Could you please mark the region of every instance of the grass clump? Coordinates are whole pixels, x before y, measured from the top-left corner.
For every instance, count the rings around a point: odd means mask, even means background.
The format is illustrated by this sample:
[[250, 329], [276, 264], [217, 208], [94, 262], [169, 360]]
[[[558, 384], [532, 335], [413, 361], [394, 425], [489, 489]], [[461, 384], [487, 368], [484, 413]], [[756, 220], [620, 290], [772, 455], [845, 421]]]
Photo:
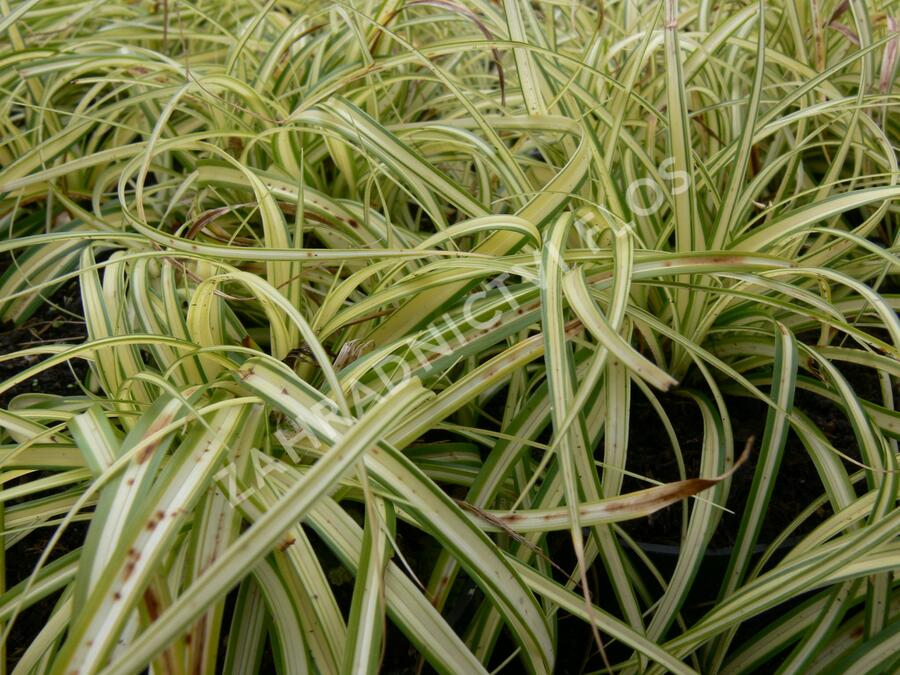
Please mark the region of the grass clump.
[[[898, 216], [897, 16], [888, 2], [521, 2], [360, 0], [356, 2], [0, 2], [0, 226], [8, 264], [0, 282], [1, 317], [23, 325], [67, 282], [78, 281], [86, 339], [30, 346], [3, 357], [34, 362], [0, 385], [3, 393], [58, 364], [88, 362], [77, 395], [22, 394], [0, 412], [3, 525], [7, 549], [23, 539], [41, 542], [26, 578], [0, 596], [4, 645], [15, 652], [15, 673], [238, 672], [365, 672], [426, 664], [439, 672], [752, 672], [886, 672], [897, 665], [897, 496]], [[621, 525], [666, 508], [679, 510], [676, 557], [668, 570]], [[796, 478], [779, 470], [790, 452], [807, 456], [815, 495], [771, 536], [761, 534], [772, 506]], [[653, 451], [679, 468], [665, 484], [631, 489], [637, 455]], [[765, 406], [745, 468], [735, 431], [749, 398]], [[52, 605], [24, 649], [8, 640], [19, 616], [40, 601]], [[734, 533], [721, 576], [708, 574], [705, 553], [722, 527]], [[677, 397], [697, 416], [694, 440], [682, 436], [670, 402]], [[848, 425], [847, 439], [823, 433], [812, 413], [823, 408]], [[86, 522], [84, 541], [60, 558], [53, 553], [67, 531]], [[630, 444], [636, 426], [658, 426], [661, 448]], [[567, 653], [567, 633], [593, 645], [583, 660]], [[736, 472], [749, 484], [739, 501], [729, 500]]]

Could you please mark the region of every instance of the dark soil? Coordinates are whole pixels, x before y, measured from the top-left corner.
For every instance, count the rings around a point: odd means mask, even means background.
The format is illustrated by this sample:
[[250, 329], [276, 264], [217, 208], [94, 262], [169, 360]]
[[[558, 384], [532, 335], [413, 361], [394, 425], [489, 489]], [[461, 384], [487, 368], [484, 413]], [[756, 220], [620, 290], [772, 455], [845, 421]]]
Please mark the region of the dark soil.
[[[8, 323], [0, 325], [0, 355], [42, 345], [64, 343], [76, 344], [83, 341], [86, 332], [82, 315], [80, 293], [77, 281], [72, 281], [56, 291], [50, 298], [51, 302], [44, 304], [38, 312], [18, 327]], [[68, 364], [62, 364], [43, 371], [35, 376], [0, 395], [0, 408], [8, 408], [10, 400], [19, 394], [38, 392], [48, 394], [71, 395], [79, 393], [80, 384], [87, 372], [87, 364], [81, 360], [74, 360]], [[38, 355], [0, 362], [0, 383], [16, 375], [42, 360]], [[4, 271], [0, 264], [0, 275]]]
[[[733, 513], [725, 512], [710, 544], [711, 553], [728, 554], [728, 550], [735, 542], [743, 510], [751, 487], [768, 411], [766, 404], [750, 397], [728, 397], [726, 401], [733, 427], [735, 454], [739, 454], [750, 437], [756, 438], [749, 459], [732, 477], [727, 506]], [[806, 449], [798, 437], [790, 431], [773, 493], [760, 536], [761, 545], [768, 544], [812, 502], [823, 494], [824, 489]], [[635, 390], [628, 457], [628, 469], [643, 476], [662, 481], [678, 480], [677, 464], [666, 433], [649, 403]], [[850, 457], [859, 458], [857, 442], [848, 418], [837, 406], [819, 396], [798, 388], [794, 403], [822, 431], [833, 446]], [[676, 430], [682, 449], [687, 477], [698, 477], [701, 456], [702, 422], [696, 406], [691, 400], [673, 395], [659, 397]], [[624, 523], [623, 528], [638, 541], [658, 545], [675, 545], [679, 543], [682, 511], [674, 507], [659, 511], [647, 518]], [[842, 371], [858, 395], [867, 400], [878, 402], [881, 398], [877, 376], [869, 369], [842, 365]], [[796, 537], [808, 532], [831, 513], [827, 507], [796, 530]], [[645, 482], [626, 476], [623, 492], [647, 487]], [[848, 470], [853, 473], [858, 469], [847, 463]]]
[[[725, 512], [710, 544], [711, 549], [725, 549], [735, 543], [741, 517], [751, 486], [766, 421], [767, 405], [755, 399], [735, 397], [727, 401], [733, 425], [735, 455], [740, 454], [750, 436], [755, 438], [755, 445], [747, 461], [733, 476], [726, 506], [732, 512]], [[767, 512], [761, 535], [761, 542], [769, 542], [779, 534], [785, 526], [823, 492], [813, 464], [800, 440], [791, 432], [784, 452], [772, 502]], [[679, 480], [677, 464], [666, 433], [649, 404], [635, 396], [628, 461], [629, 469], [645, 477], [665, 482]], [[699, 477], [703, 431], [699, 412], [692, 400], [672, 396], [663, 401], [678, 434], [687, 477]], [[623, 529], [639, 542], [658, 545], [677, 545], [680, 541], [683, 510], [674, 506], [654, 513], [647, 518], [623, 523]], [[809, 407], [803, 408], [820, 428], [827, 424], [834, 427], [836, 432], [831, 439], [839, 448], [855, 448], [855, 441], [848, 423], [813, 396]], [[646, 488], [648, 483], [626, 476], [622, 492]]]
[[[756, 399], [734, 396], [725, 398], [733, 426], [735, 453], [740, 453], [749, 437], [755, 437], [755, 448], [749, 459], [733, 476], [726, 508], [733, 511], [724, 513], [707, 550], [704, 560], [681, 614], [689, 625], [703, 617], [717, 598], [751, 487], [768, 408]], [[790, 431], [772, 497], [756, 547], [754, 562], [773, 540], [825, 490], [801, 440]], [[630, 471], [648, 478], [666, 482], [680, 479], [668, 435], [650, 404], [636, 388], [633, 392], [627, 464]], [[622, 523], [622, 528], [640, 546], [665, 579], [674, 571], [679, 552], [683, 510], [673, 505], [646, 518]], [[672, 394], [658, 396], [676, 430], [688, 477], [699, 476], [703, 430], [701, 416], [694, 401]], [[818, 396], [797, 389], [794, 406], [806, 413], [837, 449], [858, 460], [859, 450], [848, 418], [836, 406]], [[571, 630], [559, 631], [560, 674], [602, 671], [604, 665], [587, 626], [579, 621], [571, 621]], [[881, 397], [877, 376], [867, 369], [841, 366], [841, 370], [860, 397], [877, 402]], [[782, 604], [742, 625], [733, 644], [737, 645], [782, 615], [787, 608]], [[613, 589], [600, 564], [592, 568], [591, 593], [603, 603], [614, 606]], [[554, 559], [566, 569], [575, 568], [567, 533], [549, 540]], [[794, 542], [832, 514], [827, 505], [805, 521], [783, 547], [785, 553]], [[611, 662], [627, 657], [630, 651], [614, 644], [606, 649]], [[647, 488], [647, 482], [626, 476], [622, 492]], [[648, 573], [646, 583], [656, 592], [659, 588]], [[788, 605], [796, 606], [807, 598], [796, 598]], [[859, 468], [846, 464], [851, 474]], [[778, 561], [777, 553], [769, 564]]]
[[[75, 344], [83, 341], [85, 332], [78, 286], [74, 281], [57, 290], [46, 304], [32, 317], [18, 327], [8, 324], [0, 324], [0, 354], [6, 354], [35, 346], [65, 342]], [[86, 363], [81, 361], [66, 365], [59, 365], [44, 371], [0, 395], [0, 408], [8, 409], [11, 399], [20, 394], [38, 392], [45, 394], [72, 395], [78, 393], [87, 371]], [[22, 612], [14, 624], [7, 643], [7, 671], [11, 670], [52, 613], [59, 595], [55, 593]], [[5, 565], [7, 589], [28, 578], [54, 531], [51, 527], [37, 530], [7, 550]], [[69, 527], [50, 555], [50, 562], [80, 547], [86, 534], [86, 524], [76, 523]], [[0, 362], [0, 383], [16, 375], [39, 362], [41, 357], [34, 356]], [[0, 261], [0, 276], [5, 270], [7, 258]]]

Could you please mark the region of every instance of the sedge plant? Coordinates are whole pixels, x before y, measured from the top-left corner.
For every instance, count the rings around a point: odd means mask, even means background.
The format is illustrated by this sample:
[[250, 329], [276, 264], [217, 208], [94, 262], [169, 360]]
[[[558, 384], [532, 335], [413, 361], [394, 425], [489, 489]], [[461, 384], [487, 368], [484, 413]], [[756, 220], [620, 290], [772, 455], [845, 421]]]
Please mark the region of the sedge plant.
[[[22, 325], [66, 283], [79, 284], [85, 340], [33, 346], [2, 357], [34, 363], [0, 385], [5, 392], [55, 365], [86, 361], [90, 370], [76, 395], [24, 394], [0, 411], [0, 513], [6, 550], [23, 540], [39, 542], [30, 576], [0, 595], [2, 642], [32, 604], [52, 603], [48, 617], [18, 653], [13, 673], [135, 673], [374, 673], [402, 643], [408, 664], [447, 673], [550, 672], [561, 668], [560, 634], [581, 623], [598, 654], [589, 667], [620, 672], [886, 672], [897, 666], [900, 624], [896, 383], [900, 342], [898, 307], [898, 6], [886, 0], [532, 2], [475, 0], [199, 1], [0, 0], [0, 249], [8, 262], [0, 283], [1, 318]], [[637, 451], [628, 441], [638, 398], [649, 402], [682, 475], [679, 481], [625, 490]], [[773, 500], [792, 483], [780, 470], [789, 435], [800, 439], [821, 495], [769, 542], [759, 532]], [[620, 524], [664, 508], [681, 513], [677, 562], [660, 571]], [[674, 419], [660, 392], [683, 398], [702, 422], [697, 475], [688, 475]], [[751, 469], [742, 467], [733, 429], [746, 398], [765, 404]], [[721, 579], [699, 573], [712, 537], [728, 518], [738, 531]], [[849, 421], [856, 443], [836, 444], [803, 410], [814, 399]], [[728, 501], [735, 470], [754, 472], [747, 500]], [[61, 557], [53, 551], [78, 522], [86, 528], [82, 544]], [[684, 609], [702, 586], [715, 596], [699, 616]], [[876, 394], [857, 392], [850, 371], [874, 378]], [[774, 609], [779, 618], [755, 632], [740, 629]], [[470, 606], [457, 610], [464, 587], [472, 588]]]

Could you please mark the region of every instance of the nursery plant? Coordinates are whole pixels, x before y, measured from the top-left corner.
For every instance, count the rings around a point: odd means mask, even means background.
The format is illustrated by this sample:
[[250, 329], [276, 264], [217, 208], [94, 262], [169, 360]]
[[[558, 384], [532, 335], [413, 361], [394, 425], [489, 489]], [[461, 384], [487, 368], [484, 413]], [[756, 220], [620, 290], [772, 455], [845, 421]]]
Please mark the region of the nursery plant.
[[[79, 322], [83, 337], [29, 342], [4, 355], [0, 413], [1, 667], [17, 674], [478, 672], [895, 673], [900, 647], [897, 378], [900, 374], [898, 95], [899, 7], [888, 0], [599, 0], [156, 0], [0, 0], [0, 254], [0, 319], [28, 328], [38, 315]], [[668, 561], [653, 555], [639, 528], [663, 512], [669, 518]], [[800, 508], [778, 521], [773, 505], [808, 483]], [[39, 385], [52, 367], [78, 386], [62, 392]], [[726, 562], [713, 574], [707, 564], [724, 536]], [[60, 307], [60, 293], [75, 288], [80, 304]], [[632, 442], [648, 428], [656, 431], [652, 445]], [[808, 475], [781, 468], [799, 457]]]

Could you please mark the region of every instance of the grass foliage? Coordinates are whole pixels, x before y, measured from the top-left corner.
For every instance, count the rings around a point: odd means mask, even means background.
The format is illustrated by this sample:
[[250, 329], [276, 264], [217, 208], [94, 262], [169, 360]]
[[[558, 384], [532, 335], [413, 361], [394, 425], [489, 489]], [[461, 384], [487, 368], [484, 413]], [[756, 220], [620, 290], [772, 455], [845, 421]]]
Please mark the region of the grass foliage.
[[[14, 673], [173, 673], [258, 672], [265, 656], [277, 673], [360, 673], [405, 658], [404, 638], [440, 673], [553, 672], [563, 633], [588, 625], [598, 650], [589, 663], [627, 673], [750, 672], [759, 667], [786, 673], [879, 672], [897, 666], [900, 597], [892, 571], [900, 564], [895, 390], [900, 342], [898, 275], [898, 10], [884, 0], [520, 2], [516, 0], [211, 1], [0, 0], [0, 249], [11, 261], [0, 281], [1, 317], [22, 324], [64, 283], [77, 278], [84, 310], [84, 343], [35, 345], [0, 359], [31, 357], [33, 365], [0, 385], [4, 392], [56, 364], [85, 360], [91, 369], [78, 395], [21, 394], [0, 415], [0, 503], [6, 549], [27, 537], [42, 542], [32, 575], [0, 596], [4, 641], [21, 613], [42, 599], [53, 611], [18, 658]], [[650, 401], [684, 480], [635, 492], [622, 490], [633, 457], [629, 432], [637, 399]], [[759, 537], [769, 505], [796, 477], [778, 472], [789, 434], [801, 439], [822, 494], [772, 542]], [[681, 550], [672, 570], [659, 570], [618, 525], [665, 507], [681, 512]], [[765, 402], [750, 496], [724, 509], [739, 454], [732, 428], [747, 397]], [[674, 423], [657, 393], [669, 390], [689, 402], [703, 422], [699, 477], [687, 475]], [[851, 423], [857, 446], [834, 447], [799, 401], [824, 401]], [[700, 574], [705, 549], [725, 518], [741, 525], [723, 578]], [[77, 522], [89, 523], [83, 545], [60, 558], [52, 550]], [[700, 617], [683, 613], [693, 592], [718, 588]], [[779, 618], [754, 633], [738, 629], [772, 608]], [[863, 397], [847, 378], [851, 371], [877, 383]]]

